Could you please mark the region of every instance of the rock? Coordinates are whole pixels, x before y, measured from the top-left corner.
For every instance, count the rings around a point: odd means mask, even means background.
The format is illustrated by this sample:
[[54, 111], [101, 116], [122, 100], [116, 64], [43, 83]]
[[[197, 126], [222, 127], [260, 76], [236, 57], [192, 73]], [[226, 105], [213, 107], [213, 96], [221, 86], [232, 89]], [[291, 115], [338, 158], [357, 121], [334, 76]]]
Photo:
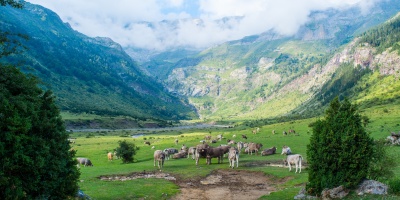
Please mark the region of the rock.
[[349, 191], [342, 186], [337, 187], [332, 189], [324, 189], [321, 194], [322, 195], [322, 199], [334, 199], [339, 198], [339, 199], [343, 198], [348, 195]]
[[299, 192], [294, 198], [295, 199], [302, 199], [300, 200], [309, 199], [317, 199], [317, 197], [308, 195], [306, 195], [306, 191], [305, 188], [302, 188]]
[[380, 182], [372, 180], [364, 180], [358, 187], [356, 191], [358, 195], [369, 194], [373, 194], [386, 195], [388, 190], [388, 186]]

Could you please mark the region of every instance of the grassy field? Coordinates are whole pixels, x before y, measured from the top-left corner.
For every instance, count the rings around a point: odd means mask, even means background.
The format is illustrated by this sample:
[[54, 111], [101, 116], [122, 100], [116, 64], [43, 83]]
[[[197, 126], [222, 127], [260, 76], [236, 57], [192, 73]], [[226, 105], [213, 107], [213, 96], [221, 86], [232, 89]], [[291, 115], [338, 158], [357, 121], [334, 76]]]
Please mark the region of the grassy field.
[[[285, 157], [280, 155], [282, 145], [289, 145], [293, 152], [302, 154], [307, 162], [306, 148], [313, 130], [307, 126], [316, 119], [302, 120], [263, 126], [258, 134], [253, 135], [249, 127], [221, 128], [212, 128], [175, 131], [145, 132], [145, 135], [136, 138], [128, 137], [121, 137], [132, 134], [128, 131], [114, 131], [106, 134], [92, 133], [72, 133], [71, 137], [77, 137], [76, 143], [71, 145], [77, 152], [77, 157], [89, 157], [92, 161], [95, 167], [81, 167], [80, 189], [94, 199], [168, 199], [180, 192], [179, 188], [175, 182], [162, 179], [138, 179], [123, 181], [108, 181], [100, 180], [99, 176], [110, 175], [124, 175], [136, 172], [154, 172], [158, 169], [154, 167], [152, 157], [154, 150], [150, 148], [155, 145], [155, 149], [180, 148], [182, 144], [189, 146], [196, 146], [206, 135], [211, 134], [215, 139], [218, 134], [222, 134], [225, 139], [211, 146], [215, 146], [226, 143], [226, 139], [233, 139], [237, 141], [246, 141], [239, 136], [245, 133], [248, 137], [247, 142], [263, 143], [263, 149], [277, 146], [277, 154], [269, 156], [260, 156], [241, 154], [239, 168], [230, 170], [238, 170], [261, 171], [267, 175], [276, 179], [288, 178], [286, 182], [275, 186], [278, 190], [269, 195], [260, 197], [260, 199], [292, 199], [306, 183], [308, 178], [307, 168], [303, 170], [301, 174], [290, 173], [287, 168], [261, 165], [260, 163], [271, 162], [279, 162]], [[367, 116], [372, 120], [366, 129], [374, 139], [385, 138], [393, 131], [398, 132], [400, 128], [398, 119], [400, 106], [393, 105], [372, 108], [362, 111], [362, 114]], [[205, 165], [205, 159], [201, 159], [197, 167], [193, 159], [172, 159], [165, 162], [163, 172], [183, 180], [204, 177], [210, 174], [215, 169], [230, 169], [226, 158], [223, 164], [216, 164], [215, 158], [212, 165]], [[133, 141], [140, 149], [134, 157], [135, 163], [123, 164], [121, 160], [107, 161], [107, 152], [111, 151], [117, 147], [120, 140]], [[366, 196], [358, 197], [354, 194], [347, 199], [383, 199], [382, 197]], [[290, 129], [295, 129], [299, 136], [291, 135], [285, 136], [281, 133]], [[399, 155], [400, 151], [399, 147], [389, 147], [391, 153]], [[400, 170], [399, 165], [394, 168], [396, 177], [400, 179]], [[385, 199], [395, 199], [400, 197], [386, 196]], [[145, 145], [143, 141], [150, 141], [151, 145]], [[179, 144], [175, 145], [174, 140], [179, 139]], [[273, 130], [277, 131], [275, 135], [271, 134]]]

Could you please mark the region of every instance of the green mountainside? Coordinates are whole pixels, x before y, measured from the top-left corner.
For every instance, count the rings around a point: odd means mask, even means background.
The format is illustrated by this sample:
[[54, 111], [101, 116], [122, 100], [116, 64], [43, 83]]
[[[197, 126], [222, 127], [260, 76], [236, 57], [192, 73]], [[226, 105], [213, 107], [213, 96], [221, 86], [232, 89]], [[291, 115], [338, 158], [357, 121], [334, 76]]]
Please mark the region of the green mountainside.
[[[20, 53], [3, 58], [1, 62], [13, 63], [21, 67], [24, 72], [34, 74], [43, 80], [43, 86], [52, 90], [57, 97], [57, 103], [63, 111], [78, 113], [83, 112], [102, 115], [124, 115], [139, 119], [154, 119], [173, 120], [197, 118], [196, 114], [186, 100], [168, 93], [163, 86], [142, 72], [137, 65], [123, 50], [120, 45], [107, 38], [91, 38], [73, 30], [68, 24], [63, 23], [59, 17], [53, 12], [40, 6], [26, 3], [24, 9], [16, 9], [6, 6], [0, 6], [0, 31], [13, 34], [12, 40], [19, 41], [26, 49], [21, 49]], [[22, 34], [30, 38], [25, 40], [15, 34]]]
[[[365, 96], [371, 96], [370, 92], [382, 90], [382, 84], [392, 79], [396, 79], [397, 68], [391, 71], [394, 73], [384, 73], [381, 66], [385, 61], [388, 47], [374, 47], [370, 46], [369, 53], [365, 55], [365, 44], [360, 43], [359, 35], [376, 26], [383, 23], [400, 11], [400, 0], [383, 1], [367, 14], [355, 8], [339, 11], [329, 10], [325, 12], [315, 12], [309, 17], [315, 19], [302, 27], [294, 37], [283, 37], [270, 31], [260, 35], [247, 37], [241, 40], [228, 42], [203, 51], [196, 55], [186, 57], [176, 63], [175, 67], [170, 63], [170, 73], [166, 75], [150, 71], [160, 66], [152, 66], [150, 62], [145, 64], [149, 73], [159, 77], [165, 77], [162, 81], [170, 91], [188, 97], [191, 104], [195, 106], [202, 119], [225, 120], [275, 118], [289, 115], [293, 116], [308, 117], [320, 114], [328, 102], [336, 96], [346, 96], [365, 106], [383, 103], [375, 99], [390, 99], [389, 102], [397, 101], [399, 94], [392, 94], [390, 98], [383, 93], [379, 96], [369, 98], [361, 97], [360, 92]], [[160, 60], [169, 60], [164, 54], [153, 58]], [[400, 65], [396, 61], [382, 65]], [[377, 41], [388, 36], [377, 36]], [[391, 59], [397, 59], [396, 55], [391, 53]], [[388, 44], [397, 44], [394, 39]], [[364, 56], [368, 57], [369, 61], [363, 61]], [[369, 63], [374, 65], [364, 65]]]

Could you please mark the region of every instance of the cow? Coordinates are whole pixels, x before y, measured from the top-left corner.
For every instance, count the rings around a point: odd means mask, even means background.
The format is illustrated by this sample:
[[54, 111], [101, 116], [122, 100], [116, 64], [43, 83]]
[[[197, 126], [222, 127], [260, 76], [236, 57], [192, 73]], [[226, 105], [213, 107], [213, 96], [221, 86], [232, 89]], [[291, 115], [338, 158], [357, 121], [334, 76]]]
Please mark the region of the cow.
[[236, 166], [238, 169], [239, 156], [239, 152], [235, 147], [231, 147], [229, 150], [228, 158], [229, 160], [229, 167], [230, 167], [234, 168], [235, 160], [236, 162]]
[[211, 135], [207, 135], [203, 138], [208, 141], [211, 140], [212, 136]]
[[293, 155], [288, 155], [286, 159], [284, 159], [284, 163], [285, 167], [287, 164], [289, 167], [289, 171], [291, 171], [291, 165], [294, 164], [295, 164], [296, 169], [295, 173], [297, 173], [299, 167], [299, 173], [301, 173], [301, 168], [302, 156], [299, 154], [295, 154]]
[[93, 166], [92, 162], [87, 158], [79, 158], [81, 157], [77, 158], [78, 164], [83, 165], [86, 167], [87, 166]]
[[192, 158], [194, 161], [195, 157], [196, 147], [190, 147], [188, 150], [187, 154], [187, 158], [191, 157], [189, 156], [192, 155]]
[[292, 153], [290, 147], [286, 146], [283, 146], [281, 155], [290, 155]]
[[261, 156], [265, 156], [275, 154], [276, 152], [276, 147], [275, 146], [268, 149], [266, 149], [262, 151]]
[[242, 138], [247, 140], [247, 136], [246, 135], [242, 135]]
[[108, 157], [108, 161], [112, 161], [113, 159], [113, 154], [110, 152], [108, 152], [107, 157]]
[[275, 135], [276, 131], [275, 133], [275, 130], [272, 130], [272, 134]]
[[287, 134], [287, 132], [285, 131], [283, 131], [283, 135], [286, 136]]
[[237, 148], [240, 155], [241, 150], [244, 148], [244, 143], [240, 141], [237, 143]]
[[[206, 157], [207, 161], [207, 165], [210, 165], [211, 163], [211, 159], [214, 158], [218, 158], [218, 163], [222, 163], [223, 161], [224, 150], [221, 146], [219, 147], [214, 147], [216, 148], [211, 147], [207, 149]], [[228, 150], [229, 152], [229, 149]]]
[[252, 134], [256, 134], [257, 132], [255, 128], [253, 131], [252, 129]]
[[175, 139], [175, 145], [178, 145], [178, 139]]
[[225, 154], [229, 152], [229, 150], [231, 147], [227, 145], [220, 145], [219, 148], [223, 149], [223, 153]]
[[261, 149], [263, 145], [259, 143], [249, 143], [248, 148], [249, 149], [248, 154], [251, 154], [251, 156], [254, 150], [257, 156], [259, 150]]
[[207, 157], [207, 150], [211, 147], [206, 143], [204, 144], [200, 144], [196, 146], [196, 153], [195, 155], [196, 165], [198, 165], [199, 159], [200, 157], [205, 158]]
[[158, 167], [161, 172], [161, 170], [162, 168], [164, 163], [165, 157], [165, 155], [163, 151], [161, 150], [156, 150], [154, 153], [154, 168], [156, 165], [156, 160], [158, 163]]
[[163, 151], [167, 160], [171, 159], [169, 158], [172, 157], [173, 154], [178, 153], [178, 150], [174, 148], [166, 148], [168, 149], [164, 149]]
[[291, 129], [289, 130], [289, 134], [295, 134], [296, 133], [295, 130]]
[[177, 159], [184, 158], [187, 156], [187, 152], [185, 151], [181, 151], [179, 153], [175, 153], [173, 156], [173, 159]]
[[182, 150], [187, 152], [188, 150], [188, 148], [183, 144], [181, 148], [181, 152]]
[[144, 144], [146, 144], [150, 146], [151, 143], [149, 141], [145, 141]]
[[221, 141], [223, 137], [220, 133], [218, 136], [217, 134], [217, 140]]

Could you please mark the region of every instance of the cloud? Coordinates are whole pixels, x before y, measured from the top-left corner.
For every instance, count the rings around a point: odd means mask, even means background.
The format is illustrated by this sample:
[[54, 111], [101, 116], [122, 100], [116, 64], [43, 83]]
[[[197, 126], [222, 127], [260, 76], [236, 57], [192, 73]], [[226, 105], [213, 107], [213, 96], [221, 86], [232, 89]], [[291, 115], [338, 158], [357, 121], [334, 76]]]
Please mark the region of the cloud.
[[239, 39], [250, 35], [259, 34], [268, 30], [274, 30], [281, 34], [290, 35], [295, 33], [301, 25], [307, 22], [310, 12], [318, 10], [325, 10], [330, 8], [343, 9], [357, 4], [365, 13], [377, 0], [254, 0], [132, 0], [120, 0], [116, 1], [102, 0], [29, 0], [29, 2], [41, 5], [50, 9], [57, 13], [63, 21], [70, 23], [73, 28], [80, 32], [92, 37], [98, 36], [111, 38], [123, 46], [132, 46], [142, 48], [160, 50], [182, 46], [198, 48], [205, 48], [226, 41]]

